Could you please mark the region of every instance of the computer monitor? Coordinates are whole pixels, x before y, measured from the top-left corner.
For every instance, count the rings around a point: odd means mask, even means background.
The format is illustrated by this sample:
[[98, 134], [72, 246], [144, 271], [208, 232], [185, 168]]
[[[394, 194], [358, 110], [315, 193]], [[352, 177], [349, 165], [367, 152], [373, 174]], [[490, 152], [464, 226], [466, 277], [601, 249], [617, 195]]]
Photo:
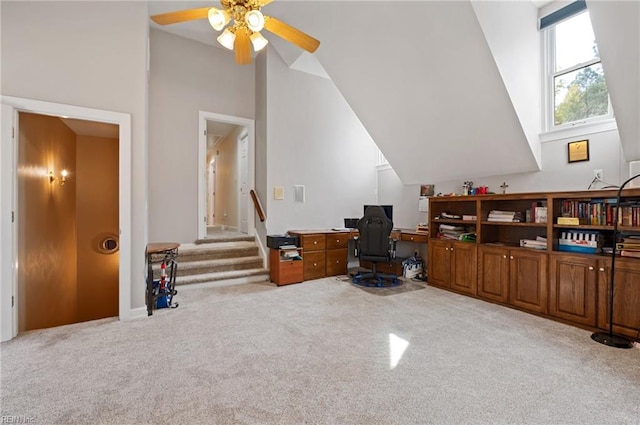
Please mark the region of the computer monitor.
[[[393, 205], [380, 205], [378, 206], [382, 207], [385, 213], [385, 214], [389, 220], [393, 221]], [[363, 215], [367, 208], [368, 207], [372, 205], [364, 205], [363, 210]]]

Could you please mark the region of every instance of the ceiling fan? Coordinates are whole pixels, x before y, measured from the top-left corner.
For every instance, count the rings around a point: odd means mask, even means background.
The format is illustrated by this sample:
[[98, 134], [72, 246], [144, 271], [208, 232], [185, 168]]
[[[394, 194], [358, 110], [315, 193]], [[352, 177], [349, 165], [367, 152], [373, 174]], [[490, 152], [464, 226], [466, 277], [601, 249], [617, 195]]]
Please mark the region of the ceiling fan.
[[251, 44], [256, 52], [261, 50], [268, 44], [268, 40], [260, 33], [263, 28], [311, 53], [315, 52], [320, 43], [317, 39], [273, 17], [263, 15], [260, 9], [274, 0], [220, 0], [223, 9], [208, 7], [185, 10], [155, 15], [150, 18], [159, 25], [165, 25], [207, 18], [211, 26], [217, 31], [223, 31], [217, 38], [218, 42], [229, 50], [235, 50], [235, 58], [237, 63], [242, 65], [251, 63]]

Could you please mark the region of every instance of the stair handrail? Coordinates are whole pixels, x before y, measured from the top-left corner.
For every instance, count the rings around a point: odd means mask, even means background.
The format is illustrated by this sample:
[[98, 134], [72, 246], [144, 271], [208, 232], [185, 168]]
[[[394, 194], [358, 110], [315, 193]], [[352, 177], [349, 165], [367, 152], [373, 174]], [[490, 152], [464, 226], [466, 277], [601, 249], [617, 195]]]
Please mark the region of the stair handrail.
[[254, 189], [250, 190], [250, 194], [253, 201], [254, 206], [259, 217], [261, 222], [264, 222], [266, 218], [265, 214], [259, 199]]

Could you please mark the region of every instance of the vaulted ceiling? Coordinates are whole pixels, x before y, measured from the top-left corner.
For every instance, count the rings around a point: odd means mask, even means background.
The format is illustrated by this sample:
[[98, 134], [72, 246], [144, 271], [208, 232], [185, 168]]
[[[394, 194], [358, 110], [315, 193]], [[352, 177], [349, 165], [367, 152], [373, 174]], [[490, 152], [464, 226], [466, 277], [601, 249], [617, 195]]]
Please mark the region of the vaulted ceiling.
[[[537, 26], [538, 9], [533, 2], [475, 1], [295, 1], [277, 0], [264, 8], [265, 13], [276, 16], [321, 40], [322, 44], [313, 57], [271, 35], [265, 34], [289, 66], [303, 68], [332, 79], [403, 182], [408, 184], [534, 171], [540, 169], [540, 56]], [[631, 160], [640, 158], [639, 102], [640, 88], [638, 81], [640, 9], [637, 2], [588, 1], [626, 158]], [[214, 45], [216, 33], [203, 21], [161, 28], [168, 31]], [[149, 2], [150, 14], [217, 4], [213, 2]]]

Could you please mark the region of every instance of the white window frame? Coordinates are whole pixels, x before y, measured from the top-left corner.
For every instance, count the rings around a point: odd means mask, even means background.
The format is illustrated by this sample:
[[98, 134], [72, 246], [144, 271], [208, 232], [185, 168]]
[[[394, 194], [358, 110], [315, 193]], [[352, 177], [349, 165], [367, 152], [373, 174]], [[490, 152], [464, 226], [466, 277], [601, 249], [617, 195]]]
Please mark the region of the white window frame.
[[[544, 68], [542, 73], [543, 107], [542, 115], [543, 119], [541, 141], [553, 140], [561, 138], [612, 130], [617, 129], [610, 98], [608, 95], [608, 114], [558, 125], [554, 124], [555, 105], [554, 92], [555, 88], [554, 79], [558, 76], [602, 62], [600, 57], [555, 72], [556, 59], [555, 44], [555, 26], [564, 21], [561, 21], [541, 31], [542, 43], [542, 63]], [[588, 12], [588, 10], [572, 15], [569, 19]]]

